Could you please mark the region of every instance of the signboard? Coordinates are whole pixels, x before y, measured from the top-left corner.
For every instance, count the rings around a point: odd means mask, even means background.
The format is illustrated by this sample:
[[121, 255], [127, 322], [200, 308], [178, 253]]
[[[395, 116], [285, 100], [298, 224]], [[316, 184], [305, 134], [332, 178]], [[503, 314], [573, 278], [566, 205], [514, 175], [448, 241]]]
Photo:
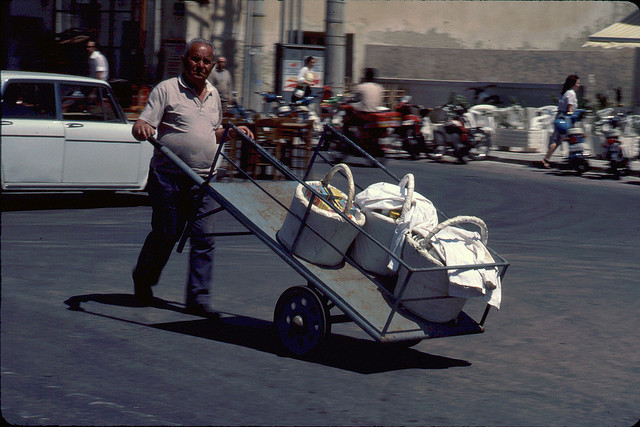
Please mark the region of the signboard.
[[185, 39], [166, 39], [162, 41], [162, 47], [165, 56], [164, 61], [163, 74], [162, 79], [165, 79], [178, 76], [182, 71], [182, 57], [186, 44]]
[[311, 88], [320, 88], [324, 86], [325, 64], [325, 53], [324, 48], [314, 48], [302, 45], [298, 46], [282, 46], [282, 55], [280, 64], [281, 68], [281, 78], [280, 85], [282, 92], [292, 92], [297, 83], [297, 76], [300, 70], [304, 65], [304, 59], [310, 55], [317, 59], [317, 62], [311, 70], [314, 75], [314, 83]]

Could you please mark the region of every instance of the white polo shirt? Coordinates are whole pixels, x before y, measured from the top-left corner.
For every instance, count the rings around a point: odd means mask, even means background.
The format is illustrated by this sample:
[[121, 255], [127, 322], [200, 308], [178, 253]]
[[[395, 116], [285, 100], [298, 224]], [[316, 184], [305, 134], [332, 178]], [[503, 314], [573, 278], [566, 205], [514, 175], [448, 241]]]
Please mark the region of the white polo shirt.
[[[202, 103], [194, 90], [188, 86], [181, 75], [179, 77], [171, 78], [160, 83], [151, 91], [146, 105], [139, 118], [157, 129], [157, 141], [172, 151], [199, 174], [207, 174], [211, 166], [218, 146], [215, 131], [221, 126], [222, 116], [221, 102], [218, 92], [210, 82], [206, 81], [206, 89], [207, 93]], [[164, 172], [180, 172], [179, 168], [156, 148], [151, 161], [151, 167]]]
[[358, 101], [354, 104], [354, 108], [360, 111], [367, 112], [376, 112], [378, 106], [382, 105], [382, 99], [383, 87], [379, 84], [372, 82], [365, 82], [356, 86], [354, 92]]

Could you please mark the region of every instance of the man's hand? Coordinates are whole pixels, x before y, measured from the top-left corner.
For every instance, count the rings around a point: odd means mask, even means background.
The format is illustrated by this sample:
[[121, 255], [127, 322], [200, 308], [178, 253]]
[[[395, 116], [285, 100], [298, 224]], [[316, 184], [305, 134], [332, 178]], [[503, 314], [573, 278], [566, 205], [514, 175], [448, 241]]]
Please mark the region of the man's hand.
[[[239, 125], [238, 130], [246, 135], [253, 140], [254, 138], [254, 136], [250, 129], [246, 126], [240, 126]], [[233, 135], [236, 137], [237, 137], [237, 135]]]
[[[238, 126], [238, 130], [248, 136], [249, 138], [254, 139], [254, 135], [248, 127], [244, 126]], [[219, 127], [216, 131], [216, 136], [217, 140], [221, 140], [223, 136], [225, 131], [225, 127]], [[228, 135], [229, 138], [234, 139], [238, 138], [237, 132], [235, 129], [231, 129]]]
[[138, 119], [134, 124], [132, 130], [132, 134], [137, 140], [142, 141], [146, 140], [155, 134], [155, 129], [144, 120]]

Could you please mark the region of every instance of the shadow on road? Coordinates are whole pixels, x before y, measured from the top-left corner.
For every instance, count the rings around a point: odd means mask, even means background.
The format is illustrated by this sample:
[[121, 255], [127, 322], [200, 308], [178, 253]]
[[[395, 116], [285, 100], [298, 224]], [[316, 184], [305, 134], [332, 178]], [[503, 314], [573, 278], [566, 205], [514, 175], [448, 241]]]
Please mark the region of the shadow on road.
[[140, 192], [109, 192], [93, 191], [95, 192], [77, 193], [4, 193], [0, 196], [0, 208], [1, 212], [18, 211], [43, 210], [74, 209], [87, 209], [94, 208], [148, 206], [150, 202], [146, 193]]
[[[281, 347], [277, 333], [271, 322], [255, 318], [229, 313], [218, 320], [200, 319], [148, 324], [86, 310], [81, 307], [82, 303], [91, 302], [124, 307], [141, 307], [132, 294], [88, 294], [69, 298], [65, 302], [69, 309], [124, 322], [245, 347], [284, 357], [294, 357], [284, 352]], [[378, 343], [371, 340], [356, 338], [338, 334], [331, 334], [324, 345], [313, 355], [295, 358], [301, 360], [363, 374], [369, 374], [408, 369], [442, 369], [471, 366], [467, 361], [428, 354], [412, 349]], [[172, 303], [156, 298], [151, 307], [184, 313], [184, 308], [176, 303]]]

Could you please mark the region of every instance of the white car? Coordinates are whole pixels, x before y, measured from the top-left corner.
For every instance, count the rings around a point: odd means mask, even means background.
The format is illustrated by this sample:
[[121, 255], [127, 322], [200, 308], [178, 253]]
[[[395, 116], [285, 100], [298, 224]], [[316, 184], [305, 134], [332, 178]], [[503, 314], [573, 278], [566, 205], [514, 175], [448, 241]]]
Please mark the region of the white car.
[[2, 88], [1, 183], [2, 191], [47, 190], [139, 190], [145, 189], [153, 147], [150, 143], [137, 141], [131, 134], [132, 123], [128, 121], [109, 84], [100, 80], [77, 76], [17, 71], [2, 71], [0, 77]]

